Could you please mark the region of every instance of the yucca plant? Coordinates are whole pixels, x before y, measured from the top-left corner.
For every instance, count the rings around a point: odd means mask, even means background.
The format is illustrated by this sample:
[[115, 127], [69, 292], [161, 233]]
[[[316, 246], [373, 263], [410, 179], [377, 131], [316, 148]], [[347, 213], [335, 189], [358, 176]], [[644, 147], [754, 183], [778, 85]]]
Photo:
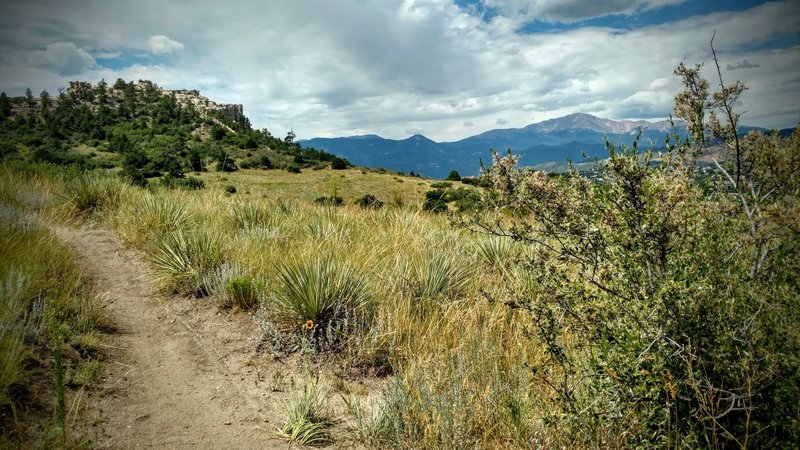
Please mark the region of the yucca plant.
[[449, 253], [440, 253], [426, 259], [426, 264], [417, 266], [413, 289], [416, 297], [428, 299], [432, 299], [442, 295], [458, 295], [469, 282], [473, 274], [472, 270], [457, 256]]
[[308, 446], [324, 446], [332, 443], [333, 439], [327, 429], [331, 425], [323, 394], [322, 396], [316, 381], [304, 386], [303, 391], [297, 394], [290, 404], [286, 405], [286, 409], [288, 417], [283, 426], [279, 429], [279, 433], [289, 441]]
[[353, 331], [365, 322], [368, 311], [369, 293], [364, 279], [365, 275], [358, 270], [334, 257], [318, 257], [310, 261], [301, 261], [277, 265], [278, 282], [272, 296], [275, 319], [289, 329], [302, 326], [317, 336], [323, 336], [327, 341], [338, 340], [337, 334]]
[[251, 202], [239, 204], [232, 207], [231, 214], [234, 223], [237, 227], [242, 229], [259, 228], [268, 228], [272, 223], [272, 217], [264, 206]]
[[499, 236], [492, 236], [478, 241], [476, 245], [478, 251], [478, 255], [484, 260], [487, 265], [497, 269], [501, 269], [507, 266], [514, 255], [513, 243], [510, 238]]
[[96, 174], [85, 174], [69, 181], [66, 186], [66, 191], [62, 196], [74, 214], [82, 216], [87, 215], [102, 209], [109, 209], [115, 207], [119, 202], [124, 187], [121, 181]]
[[168, 289], [175, 292], [194, 295], [204, 295], [208, 293], [208, 288], [204, 282], [208, 273], [222, 264], [226, 250], [221, 239], [216, 236], [201, 232], [186, 233], [179, 231], [158, 236], [153, 242], [153, 249], [149, 256], [149, 260], [161, 274], [160, 278]]

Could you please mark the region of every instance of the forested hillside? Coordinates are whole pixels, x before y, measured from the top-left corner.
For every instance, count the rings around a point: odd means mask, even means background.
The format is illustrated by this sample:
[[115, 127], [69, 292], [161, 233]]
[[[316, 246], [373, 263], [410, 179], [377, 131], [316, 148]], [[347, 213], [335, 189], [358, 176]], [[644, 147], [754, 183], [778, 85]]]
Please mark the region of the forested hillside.
[[117, 167], [136, 184], [145, 185], [152, 179], [162, 177], [165, 183], [193, 184], [183, 179], [186, 172], [213, 169], [232, 172], [239, 167], [279, 168], [297, 172], [304, 167], [330, 166], [341, 169], [350, 166], [347, 161], [324, 152], [302, 147], [294, 141], [291, 133], [282, 139], [272, 136], [267, 129], [253, 130], [249, 121], [241, 112], [241, 105], [218, 105], [199, 95], [196, 91], [167, 91], [148, 81], [126, 82], [120, 79], [112, 87], [101, 81], [96, 86], [76, 81], [55, 97], [44, 91], [36, 98], [29, 89], [25, 97], [10, 98], [0, 93], [0, 157], [4, 160], [21, 160], [74, 166], [80, 170]]

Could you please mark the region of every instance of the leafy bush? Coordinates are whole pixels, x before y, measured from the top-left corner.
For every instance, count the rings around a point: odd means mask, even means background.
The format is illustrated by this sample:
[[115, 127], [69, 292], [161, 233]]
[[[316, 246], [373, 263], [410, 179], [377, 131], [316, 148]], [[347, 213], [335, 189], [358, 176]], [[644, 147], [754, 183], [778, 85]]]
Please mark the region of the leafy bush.
[[432, 212], [437, 213], [444, 212], [448, 211], [447, 202], [444, 189], [433, 189], [435, 190], [430, 190], [425, 193], [425, 200], [422, 206], [423, 210]]
[[[796, 238], [783, 234], [772, 235], [774, 264], [759, 276], [759, 260], [733, 256], [745, 246], [755, 258], [770, 258], [748, 234], [747, 216], [732, 215], [740, 196], [729, 196], [722, 187], [720, 194], [704, 198], [685, 162], [669, 160], [655, 166], [634, 149], [609, 147], [610, 161], [598, 168], [606, 182], [600, 186], [576, 174], [563, 178], [551, 178], [540, 172], [516, 169], [514, 157], [496, 158], [486, 176], [500, 192], [495, 207], [514, 212], [521, 221], [505, 230], [476, 218], [477, 229], [491, 229], [532, 245], [536, 257], [528, 262], [532, 276], [531, 291], [510, 291], [508, 303], [531, 313], [536, 338], [552, 356], [552, 362], [533, 369], [540, 373], [560, 373], [558, 381], [551, 379], [562, 411], [561, 429], [582, 445], [607, 446], [623, 435], [627, 444], [672, 445], [668, 443], [719, 446], [756, 439], [755, 428], [770, 427], [773, 439], [793, 440], [782, 421], [792, 413], [775, 404], [789, 392], [797, 393], [797, 359], [789, 356], [800, 348], [800, 336], [786, 327], [798, 322], [796, 302], [785, 300], [800, 298], [796, 283], [786, 281], [789, 255], [800, 254]], [[756, 156], [770, 150], [778, 160], [800, 151], [796, 141], [754, 148]], [[787, 179], [776, 189], [794, 189]], [[762, 215], [764, 225], [773, 219]]]
[[297, 163], [293, 162], [289, 164], [286, 167], [287, 172], [292, 173], [300, 173], [301, 171], [300, 167]]
[[223, 189], [225, 193], [230, 194], [234, 194], [237, 192], [237, 188], [233, 185], [225, 185]]
[[459, 181], [461, 180], [461, 176], [460, 175], [456, 170], [451, 170], [447, 178], [447, 180], [454, 181]]
[[341, 158], [334, 158], [331, 163], [331, 169], [336, 170], [343, 170], [347, 169], [348, 165], [347, 161]]
[[204, 188], [205, 184], [202, 179], [197, 178], [195, 177], [189, 176], [185, 178], [178, 180], [178, 186], [185, 189], [190, 190], [200, 190]]

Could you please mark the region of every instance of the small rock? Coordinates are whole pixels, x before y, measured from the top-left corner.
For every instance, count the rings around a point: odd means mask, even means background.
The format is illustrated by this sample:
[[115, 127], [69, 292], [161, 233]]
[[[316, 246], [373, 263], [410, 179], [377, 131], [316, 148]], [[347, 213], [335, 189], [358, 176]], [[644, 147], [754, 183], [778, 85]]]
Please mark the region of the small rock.
[[230, 425], [233, 423], [230, 421], [226, 421], [222, 423], [225, 425]]

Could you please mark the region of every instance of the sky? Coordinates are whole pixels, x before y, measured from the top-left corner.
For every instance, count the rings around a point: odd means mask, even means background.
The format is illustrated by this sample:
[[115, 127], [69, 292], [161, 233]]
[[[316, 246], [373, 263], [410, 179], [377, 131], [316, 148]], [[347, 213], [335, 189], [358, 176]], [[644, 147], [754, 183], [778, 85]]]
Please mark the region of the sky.
[[439, 141], [456, 140], [491, 129], [517, 127], [578, 112], [614, 119], [660, 119], [668, 117], [681, 82], [672, 72], [678, 63], [705, 63], [703, 73], [718, 86], [709, 44], [713, 34], [724, 82], [743, 81], [748, 88], [737, 107], [745, 124], [770, 128], [795, 127], [800, 121], [800, 2], [743, 0], [269, 0], [259, 1], [103, 0], [3, 0], [0, 4], [0, 91], [21, 96], [28, 87], [37, 95], [43, 88], [54, 94], [71, 80], [96, 81], [148, 79], [167, 89], [197, 89], [212, 100], [223, 103], [241, 103], [253, 126], [281, 137], [292, 129], [299, 138], [347, 136], [372, 133], [397, 140], [419, 133]]

